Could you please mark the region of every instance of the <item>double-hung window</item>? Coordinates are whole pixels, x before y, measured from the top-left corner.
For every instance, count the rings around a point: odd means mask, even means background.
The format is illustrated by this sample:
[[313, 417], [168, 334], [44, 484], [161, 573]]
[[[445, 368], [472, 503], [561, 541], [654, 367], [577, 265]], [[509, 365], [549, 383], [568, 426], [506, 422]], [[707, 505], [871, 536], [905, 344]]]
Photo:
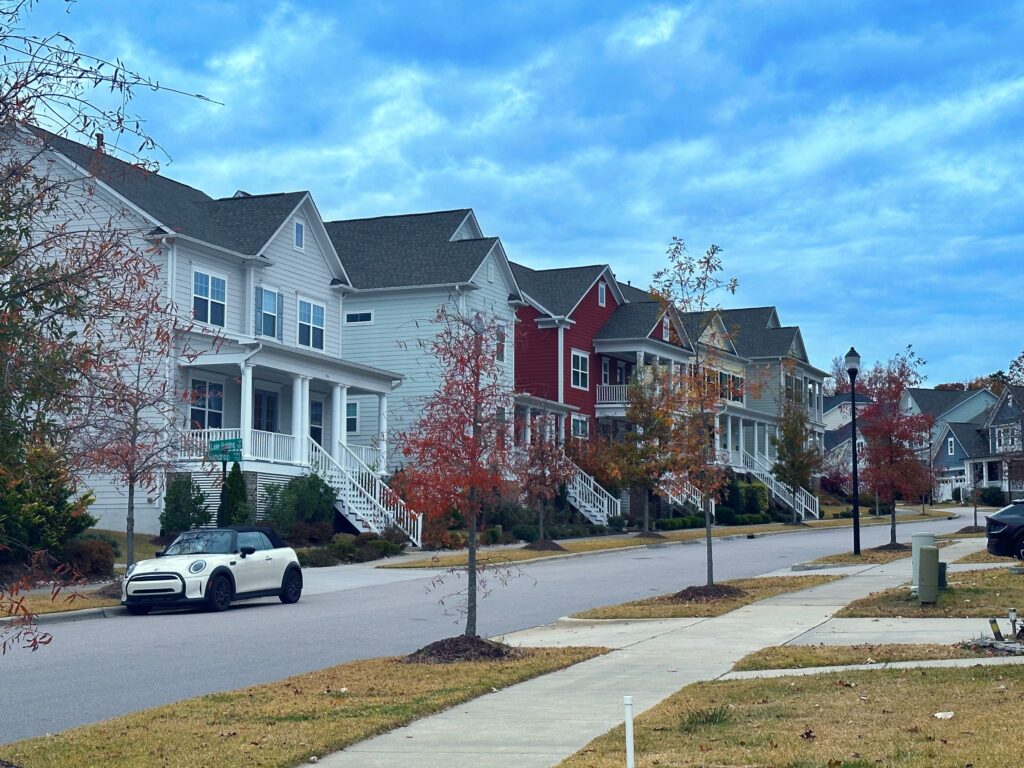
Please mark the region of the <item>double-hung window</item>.
[[571, 386], [578, 389], [589, 390], [589, 355], [585, 352], [573, 349], [571, 353]]
[[573, 414], [571, 418], [571, 431], [572, 437], [580, 439], [589, 439], [589, 419], [585, 416]]
[[954, 438], [950, 437], [947, 441], [947, 452], [949, 456], [953, 456], [955, 453], [955, 445]]
[[324, 305], [300, 298], [298, 302], [298, 345], [323, 350], [324, 346], [325, 311]]
[[495, 354], [497, 362], [502, 363], [506, 362], [507, 330], [507, 326], [503, 323], [496, 324], [496, 350]]
[[224, 327], [226, 315], [226, 279], [200, 270], [193, 270], [193, 318], [198, 322], [214, 326]]
[[599, 306], [604, 307], [606, 306], [606, 297], [607, 285], [603, 281], [598, 283], [598, 302]]
[[359, 402], [348, 402], [346, 405], [346, 434], [358, 434], [359, 430]]
[[608, 385], [610, 382], [610, 361], [606, 358], [602, 358], [601, 379], [601, 384]]
[[192, 399], [190, 413], [191, 428], [195, 430], [214, 429], [223, 428], [223, 384], [199, 379], [191, 379]]
[[283, 311], [284, 295], [268, 287], [259, 285], [256, 289], [255, 306], [255, 334], [283, 340]]
[[670, 329], [670, 321], [669, 316], [665, 315], [662, 320], [662, 340], [666, 341], [670, 341], [671, 336]]
[[300, 250], [304, 250], [304, 222], [295, 219], [294, 226], [294, 235], [293, 244], [295, 249]]

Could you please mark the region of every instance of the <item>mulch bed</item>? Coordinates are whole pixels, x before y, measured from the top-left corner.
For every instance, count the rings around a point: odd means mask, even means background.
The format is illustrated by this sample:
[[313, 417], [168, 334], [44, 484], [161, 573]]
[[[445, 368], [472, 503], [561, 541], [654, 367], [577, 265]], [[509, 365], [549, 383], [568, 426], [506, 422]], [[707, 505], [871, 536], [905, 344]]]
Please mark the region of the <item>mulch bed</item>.
[[645, 532], [642, 531], [636, 534], [635, 538], [658, 539], [665, 539], [666, 537], [662, 534], [654, 530]]
[[868, 551], [876, 551], [880, 552], [885, 551], [911, 551], [912, 547], [906, 544], [896, 543], [895, 544], [891, 543], [872, 548]]
[[0, 768], [21, 768], [14, 764], [0, 758]]
[[672, 602], [689, 603], [707, 603], [725, 599], [731, 599], [746, 596], [746, 591], [730, 585], [715, 585], [710, 587], [705, 585], [688, 587], [672, 595]]
[[405, 657], [404, 661], [408, 663], [440, 664], [470, 661], [490, 661], [521, 658], [522, 654], [520, 650], [504, 644], [474, 636], [461, 635], [437, 641], [426, 646]]
[[971, 525], [960, 529], [956, 532], [964, 534], [968, 533], [982, 533], [986, 531], [986, 528], [982, 526], [977, 526]]
[[115, 599], [120, 599], [122, 595], [122, 587], [120, 581], [115, 581], [104, 585], [96, 590], [93, 594], [97, 597], [101, 597]]
[[549, 540], [538, 540], [525, 545], [524, 545], [523, 549], [533, 551], [556, 551], [567, 552], [567, 550], [555, 541]]

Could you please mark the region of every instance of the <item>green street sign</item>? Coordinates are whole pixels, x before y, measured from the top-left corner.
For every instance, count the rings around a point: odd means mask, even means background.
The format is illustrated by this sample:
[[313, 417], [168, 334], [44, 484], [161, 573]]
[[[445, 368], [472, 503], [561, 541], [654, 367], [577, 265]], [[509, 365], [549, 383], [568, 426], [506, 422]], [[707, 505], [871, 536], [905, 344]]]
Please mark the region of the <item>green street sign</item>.
[[241, 438], [232, 438], [234, 439], [211, 440], [206, 451], [206, 459], [210, 461], [233, 462], [241, 461], [242, 455], [242, 442]]

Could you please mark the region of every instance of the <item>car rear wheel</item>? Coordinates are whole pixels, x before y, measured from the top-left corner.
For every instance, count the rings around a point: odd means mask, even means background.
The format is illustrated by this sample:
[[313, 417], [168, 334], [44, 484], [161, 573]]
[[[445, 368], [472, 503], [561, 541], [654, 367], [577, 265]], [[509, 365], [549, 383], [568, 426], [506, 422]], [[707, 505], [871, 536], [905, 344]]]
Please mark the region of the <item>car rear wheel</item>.
[[282, 603], [289, 604], [297, 603], [301, 597], [302, 587], [302, 580], [300, 574], [294, 570], [289, 570], [284, 576], [280, 593], [279, 598]]
[[1024, 536], [1018, 539], [1015, 549], [1016, 549], [1016, 559], [1024, 561]]
[[223, 576], [217, 576], [210, 585], [207, 597], [208, 606], [211, 611], [220, 612], [227, 610], [230, 604], [232, 595], [231, 584], [227, 577]]
[[126, 608], [128, 613], [132, 615], [146, 615], [151, 611], [151, 606], [131, 605], [127, 605]]

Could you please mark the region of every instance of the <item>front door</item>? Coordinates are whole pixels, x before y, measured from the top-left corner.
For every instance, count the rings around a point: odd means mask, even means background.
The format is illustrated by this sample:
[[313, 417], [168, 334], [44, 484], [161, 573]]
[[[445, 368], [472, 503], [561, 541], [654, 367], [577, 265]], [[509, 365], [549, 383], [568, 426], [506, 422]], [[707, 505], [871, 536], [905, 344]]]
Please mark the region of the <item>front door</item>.
[[254, 393], [253, 408], [253, 429], [269, 432], [277, 432], [278, 406], [278, 393], [265, 390], [256, 389]]

